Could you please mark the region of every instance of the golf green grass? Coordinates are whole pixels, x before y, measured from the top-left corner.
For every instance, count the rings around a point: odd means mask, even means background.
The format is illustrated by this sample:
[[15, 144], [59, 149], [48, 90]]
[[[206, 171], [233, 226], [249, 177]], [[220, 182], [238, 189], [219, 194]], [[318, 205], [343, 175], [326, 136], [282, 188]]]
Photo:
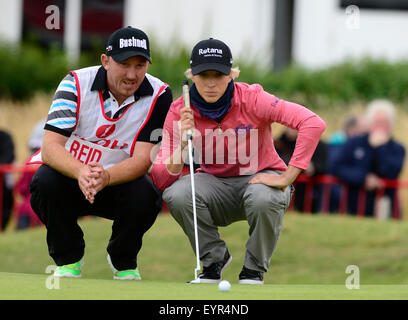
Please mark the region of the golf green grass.
[[[285, 217], [283, 230], [263, 286], [237, 285], [238, 275], [242, 267], [248, 233], [247, 222], [238, 222], [220, 230], [221, 236], [226, 242], [233, 258], [231, 265], [224, 271], [223, 278], [231, 282], [232, 287], [229, 292], [220, 292], [215, 284], [185, 284], [193, 279], [196, 261], [192, 248], [177, 223], [167, 214], [160, 214], [153, 227], [145, 234], [142, 250], [137, 258], [143, 281], [114, 281], [106, 259], [106, 247], [110, 236], [112, 221], [96, 218], [85, 219], [80, 221], [86, 243], [84, 268], [81, 279], [60, 279], [60, 289], [48, 289], [46, 283], [51, 280], [45, 269], [54, 263], [48, 255], [46, 243], [46, 230], [42, 227], [18, 232], [10, 231], [0, 234], [0, 299], [58, 299], [167, 300], [298, 300], [322, 300], [408, 299], [408, 223], [404, 221], [379, 221], [346, 216], [304, 215], [289, 213]], [[346, 267], [353, 264], [359, 268], [360, 289], [347, 290], [345, 283], [350, 274], [346, 273]]]
[[15, 273], [0, 273], [0, 299], [5, 300], [33, 300], [40, 300], [44, 299], [51, 300], [167, 300], [285, 300], [370, 300], [387, 299], [391, 300], [408, 299], [408, 285], [363, 285], [358, 289], [348, 289], [343, 285], [273, 285], [269, 284], [258, 286], [232, 284], [231, 290], [227, 292], [220, 292], [216, 284], [190, 284], [177, 282], [155, 281], [148, 280], [136, 281], [117, 281], [101, 279], [60, 279], [58, 284], [48, 275], [22, 274]]

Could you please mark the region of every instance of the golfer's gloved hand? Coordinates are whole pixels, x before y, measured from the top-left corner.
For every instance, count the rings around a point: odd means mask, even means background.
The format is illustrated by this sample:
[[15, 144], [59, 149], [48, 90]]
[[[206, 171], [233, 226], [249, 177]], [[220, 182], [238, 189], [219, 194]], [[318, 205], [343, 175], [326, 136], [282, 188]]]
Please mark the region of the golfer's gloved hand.
[[181, 139], [180, 143], [183, 148], [188, 145], [188, 131], [191, 130], [193, 138], [194, 136], [195, 127], [194, 122], [194, 117], [193, 112], [190, 108], [186, 107], [185, 107], [180, 110], [180, 122], [181, 136], [180, 134]]

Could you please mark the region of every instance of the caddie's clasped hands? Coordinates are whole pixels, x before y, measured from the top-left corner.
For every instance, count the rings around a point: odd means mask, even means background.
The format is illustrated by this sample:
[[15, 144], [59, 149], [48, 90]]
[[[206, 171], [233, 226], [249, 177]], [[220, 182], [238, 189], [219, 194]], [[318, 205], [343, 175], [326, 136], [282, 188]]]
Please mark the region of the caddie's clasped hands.
[[110, 183], [110, 176], [108, 171], [104, 169], [100, 163], [96, 162], [91, 162], [82, 167], [79, 173], [78, 180], [78, 184], [86, 199], [92, 204], [94, 203], [95, 197], [97, 193]]

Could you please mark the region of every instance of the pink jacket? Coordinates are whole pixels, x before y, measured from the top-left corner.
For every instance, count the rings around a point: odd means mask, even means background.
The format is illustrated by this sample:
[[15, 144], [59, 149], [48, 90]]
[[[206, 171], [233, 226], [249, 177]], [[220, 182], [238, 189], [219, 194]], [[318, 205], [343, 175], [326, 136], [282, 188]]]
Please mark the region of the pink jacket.
[[[306, 169], [322, 134], [326, 127], [325, 122], [318, 116], [303, 106], [282, 100], [264, 91], [259, 84], [249, 85], [245, 83], [235, 82], [234, 93], [230, 109], [223, 119], [220, 124], [213, 120], [201, 116], [198, 110], [192, 105], [196, 130], [193, 141], [195, 147], [200, 153], [200, 159], [201, 167], [198, 171], [224, 177], [252, 174], [265, 169], [280, 171], [285, 171], [287, 167], [275, 150], [274, 146], [271, 123], [276, 122], [292, 128], [298, 130], [297, 142], [293, 155], [289, 164], [302, 169]], [[164, 124], [161, 148], [150, 173], [153, 181], [160, 190], [164, 190], [180, 177], [181, 173], [176, 175], [168, 171], [164, 162], [180, 144], [179, 131], [179, 110], [184, 107], [183, 96], [172, 103]]]

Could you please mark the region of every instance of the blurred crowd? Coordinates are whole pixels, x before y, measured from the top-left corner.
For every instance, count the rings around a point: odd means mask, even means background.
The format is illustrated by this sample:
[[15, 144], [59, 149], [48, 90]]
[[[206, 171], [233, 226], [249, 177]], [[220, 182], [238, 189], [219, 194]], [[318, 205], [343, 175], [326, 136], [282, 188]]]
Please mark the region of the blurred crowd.
[[[315, 213], [322, 212], [323, 194], [329, 194], [329, 213], [337, 213], [342, 210], [351, 215], [360, 215], [385, 219], [393, 217], [398, 219], [402, 217], [401, 203], [398, 197], [397, 187], [384, 184], [384, 179], [393, 180], [399, 178], [403, 166], [405, 155], [405, 147], [393, 137], [393, 131], [396, 114], [395, 108], [389, 100], [375, 100], [368, 104], [365, 111], [360, 114], [353, 113], [347, 117], [341, 129], [333, 133], [326, 141], [321, 140], [318, 145], [308, 168], [304, 171], [304, 175], [310, 177], [310, 182], [296, 182], [293, 203], [294, 209], [301, 212], [308, 211]], [[30, 205], [30, 198], [29, 187], [34, 171], [29, 169], [15, 179], [11, 173], [1, 173], [0, 185], [2, 208], [2, 214], [0, 218], [2, 231], [8, 225], [14, 209], [16, 219], [16, 229], [20, 230], [41, 224]], [[285, 128], [280, 136], [274, 140], [275, 147], [280, 157], [288, 164], [296, 144], [297, 131], [290, 128]], [[0, 164], [13, 164], [15, 160], [14, 144], [11, 136], [7, 132], [0, 130]], [[29, 157], [38, 151], [41, 146], [44, 125], [44, 121], [40, 121], [33, 129], [27, 145]], [[330, 193], [323, 193], [324, 184], [315, 182], [312, 178], [327, 174], [336, 177], [341, 182], [329, 185]], [[306, 200], [311, 201], [311, 208], [305, 209]]]
[[[11, 220], [13, 208], [16, 216], [16, 229], [21, 230], [29, 227], [41, 225], [41, 222], [31, 207], [30, 202], [30, 197], [29, 186], [36, 169], [32, 164], [16, 176], [11, 172], [5, 172], [0, 174], [0, 195], [2, 191], [3, 210], [0, 219], [0, 231], [5, 229]], [[15, 145], [11, 136], [7, 132], [0, 130], [0, 165], [9, 164], [14, 164], [15, 160]], [[27, 143], [28, 152], [30, 157], [38, 151], [41, 147], [45, 121], [39, 121], [33, 128], [29, 139]]]
[[[312, 178], [321, 174], [331, 175], [339, 179], [340, 183], [330, 185], [329, 212], [338, 212], [342, 209], [349, 214], [356, 214], [384, 219], [392, 217], [401, 219], [402, 211], [397, 190], [392, 184], [386, 185], [386, 180], [394, 180], [398, 178], [402, 170], [405, 156], [405, 147], [393, 138], [393, 131], [396, 114], [394, 105], [389, 100], [377, 100], [370, 102], [363, 114], [352, 114], [345, 121], [342, 129], [332, 134], [327, 141], [320, 141], [312, 159], [309, 168], [303, 173]], [[312, 212], [322, 212], [323, 184], [313, 183], [311, 191], [306, 192], [306, 183], [297, 183], [294, 204], [295, 210], [304, 211], [306, 197], [312, 197]], [[276, 150], [287, 164], [296, 143], [296, 131], [286, 128], [275, 144]]]

